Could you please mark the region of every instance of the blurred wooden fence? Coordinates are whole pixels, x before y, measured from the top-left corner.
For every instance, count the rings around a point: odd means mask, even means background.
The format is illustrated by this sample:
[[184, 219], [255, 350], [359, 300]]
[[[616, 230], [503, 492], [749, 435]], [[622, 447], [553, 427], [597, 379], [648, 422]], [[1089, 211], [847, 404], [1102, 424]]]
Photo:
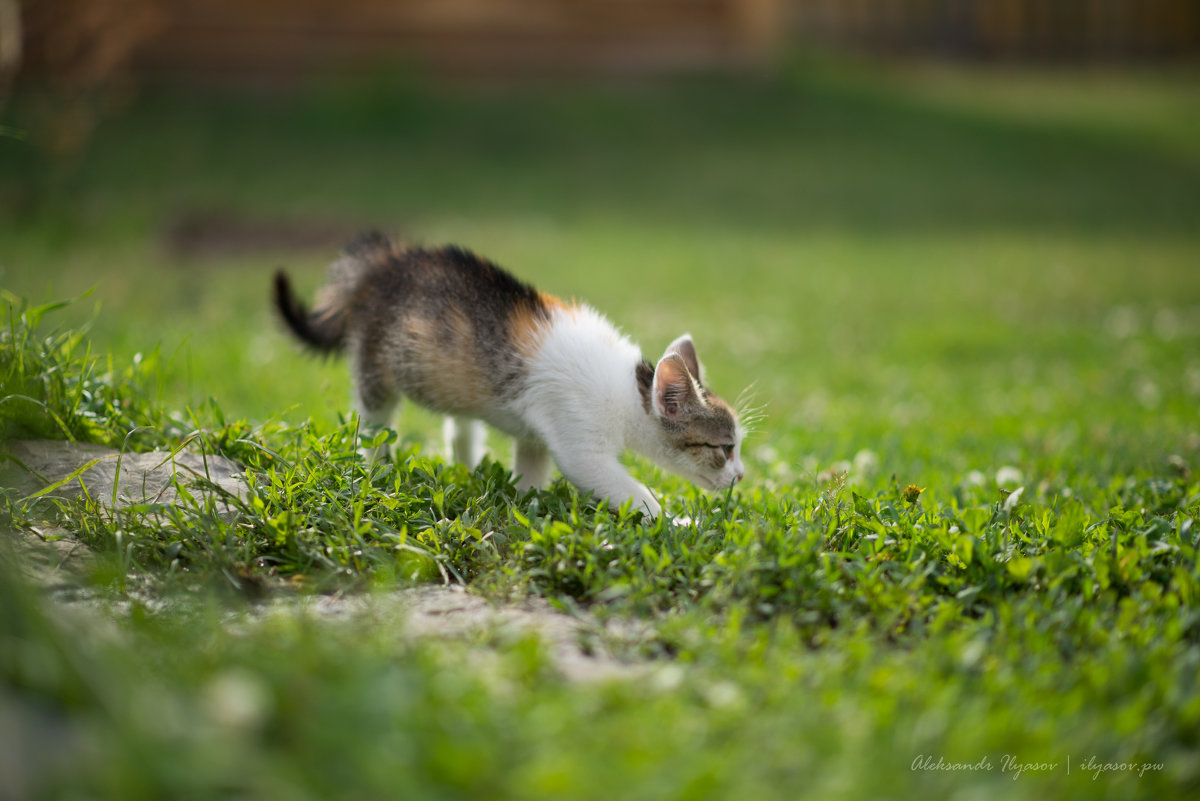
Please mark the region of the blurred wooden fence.
[[745, 63], [769, 52], [771, 39], [781, 30], [780, 0], [173, 0], [167, 29], [141, 51], [137, 64], [146, 71], [266, 75], [333, 66], [351, 68], [403, 59], [438, 73], [479, 75], [553, 71], [637, 74], [665, 70]]
[[1200, 55], [1200, 0], [790, 0], [787, 4], [787, 26], [796, 38], [830, 47], [850, 47], [881, 52], [920, 52], [979, 59], [1126, 60]]
[[119, 61], [143, 74], [200, 77], [219, 81], [252, 78], [288, 78], [331, 67], [347, 71], [405, 60], [438, 74], [505, 75], [538, 72], [620, 74], [737, 67], [768, 63], [777, 51], [793, 43], [884, 52], [948, 54], [959, 58], [1117, 60], [1200, 54], [1200, 0], [18, 0], [24, 15], [24, 69], [59, 76], [84, 63], [91, 72], [109, 70]]

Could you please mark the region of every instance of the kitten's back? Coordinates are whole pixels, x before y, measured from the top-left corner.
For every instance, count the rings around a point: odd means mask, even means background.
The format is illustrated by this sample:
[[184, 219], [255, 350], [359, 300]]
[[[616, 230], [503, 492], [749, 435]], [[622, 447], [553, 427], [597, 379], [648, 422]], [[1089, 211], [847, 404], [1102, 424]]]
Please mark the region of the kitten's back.
[[367, 407], [389, 404], [399, 393], [440, 412], [481, 415], [521, 390], [529, 355], [535, 351], [554, 313], [564, 306], [558, 299], [540, 292], [491, 262], [459, 247], [405, 248], [375, 233], [355, 241], [334, 266], [313, 310], [307, 310], [296, 299], [283, 272], [276, 275], [276, 304], [291, 330], [308, 345], [321, 350], [351, 350], [362, 400]]

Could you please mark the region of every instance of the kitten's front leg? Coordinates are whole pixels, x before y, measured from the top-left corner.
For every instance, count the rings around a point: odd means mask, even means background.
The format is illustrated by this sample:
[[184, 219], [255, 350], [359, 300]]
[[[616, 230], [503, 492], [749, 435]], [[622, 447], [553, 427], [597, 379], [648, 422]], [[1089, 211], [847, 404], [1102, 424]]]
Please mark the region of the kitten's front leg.
[[552, 449], [555, 461], [565, 477], [579, 489], [592, 492], [598, 497], [606, 499], [612, 508], [617, 509], [627, 500], [632, 499], [632, 510], [644, 512], [652, 519], [657, 518], [661, 512], [661, 506], [647, 488], [632, 477], [618, 459], [609, 454], [583, 453], [565, 453]]

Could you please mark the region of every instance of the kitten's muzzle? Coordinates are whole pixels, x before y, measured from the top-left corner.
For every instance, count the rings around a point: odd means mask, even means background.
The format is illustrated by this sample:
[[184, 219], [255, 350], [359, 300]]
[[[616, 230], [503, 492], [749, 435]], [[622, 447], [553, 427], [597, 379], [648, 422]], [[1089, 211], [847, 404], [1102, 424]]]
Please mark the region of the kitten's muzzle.
[[744, 478], [744, 468], [739, 468], [727, 479], [712, 481], [713, 489], [725, 489], [734, 486]]
[[726, 475], [713, 476], [701, 474], [692, 474], [693, 481], [710, 491], [718, 491], [727, 489], [735, 485], [744, 478], [744, 469], [739, 467], [736, 471]]

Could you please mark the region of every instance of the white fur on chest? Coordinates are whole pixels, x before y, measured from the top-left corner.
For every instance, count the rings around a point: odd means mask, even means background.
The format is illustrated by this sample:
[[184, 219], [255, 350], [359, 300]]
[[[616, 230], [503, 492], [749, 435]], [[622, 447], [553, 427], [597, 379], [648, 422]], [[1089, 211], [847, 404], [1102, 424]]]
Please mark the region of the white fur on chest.
[[529, 358], [525, 389], [516, 398], [513, 408], [533, 434], [547, 444], [617, 454], [627, 446], [632, 423], [642, 408], [636, 382], [636, 369], [642, 358], [639, 348], [621, 334], [602, 316], [588, 306], [577, 306], [556, 312], [536, 352]]

